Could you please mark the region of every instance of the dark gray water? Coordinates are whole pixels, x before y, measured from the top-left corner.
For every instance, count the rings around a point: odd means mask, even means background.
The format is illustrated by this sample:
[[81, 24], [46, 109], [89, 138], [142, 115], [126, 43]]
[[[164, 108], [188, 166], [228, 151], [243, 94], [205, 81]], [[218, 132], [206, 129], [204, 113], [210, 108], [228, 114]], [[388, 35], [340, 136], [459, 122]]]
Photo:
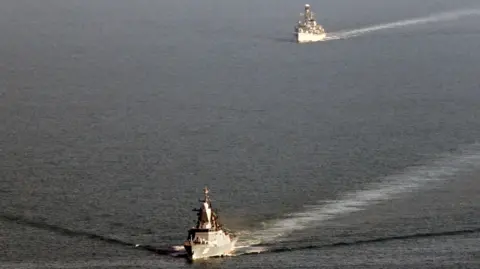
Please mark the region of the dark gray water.
[[[326, 30], [341, 38], [302, 46], [291, 42], [291, 32], [304, 3], [281, 0], [250, 1], [122, 0], [3, 0], [0, 6], [0, 268], [472, 268], [480, 268], [480, 80], [477, 73], [480, 68], [480, 8], [475, 1], [353, 1], [310, 1]], [[191, 210], [207, 184], [225, 223], [242, 235], [236, 256], [191, 264], [164, 252], [170, 246], [181, 245], [196, 216]], [[134, 248], [135, 244], [152, 246]]]

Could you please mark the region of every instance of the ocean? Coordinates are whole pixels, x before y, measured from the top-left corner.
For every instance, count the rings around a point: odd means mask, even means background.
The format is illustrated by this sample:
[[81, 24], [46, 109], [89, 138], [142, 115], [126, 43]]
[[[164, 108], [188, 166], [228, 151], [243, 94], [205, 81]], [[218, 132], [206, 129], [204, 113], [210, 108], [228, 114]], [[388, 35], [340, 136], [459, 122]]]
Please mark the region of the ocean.
[[[293, 28], [305, 3], [283, 0], [244, 1], [188, 0], [2, 0], [0, 10], [0, 268], [418, 268], [480, 268], [480, 53], [480, 6], [477, 0], [450, 1], [442, 0], [413, 1], [373, 0], [313, 1], [309, 3], [329, 35], [326, 41], [307, 44], [293, 43]], [[213, 203], [225, 225], [241, 235], [233, 256], [190, 263], [171, 246], [181, 246], [196, 218], [195, 211], [204, 186], [209, 186]]]

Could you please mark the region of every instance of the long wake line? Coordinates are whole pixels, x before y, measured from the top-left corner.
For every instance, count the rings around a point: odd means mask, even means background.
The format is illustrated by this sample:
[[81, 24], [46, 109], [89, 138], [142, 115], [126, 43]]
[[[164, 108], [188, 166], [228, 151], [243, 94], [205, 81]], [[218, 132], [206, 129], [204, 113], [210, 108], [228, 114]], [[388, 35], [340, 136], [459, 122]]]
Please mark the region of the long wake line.
[[317, 205], [306, 206], [305, 210], [291, 214], [282, 219], [272, 221], [266, 228], [249, 233], [243, 243], [253, 245], [261, 243], [269, 243], [288, 235], [295, 231], [302, 230], [322, 225], [322, 222], [363, 210], [370, 206], [402, 195], [425, 187], [430, 183], [440, 181], [452, 179], [457, 173], [469, 170], [480, 166], [480, 144], [473, 144], [459, 153], [460, 154], [449, 155], [439, 159], [427, 165], [412, 167], [408, 169], [401, 174], [389, 176], [383, 179], [381, 183], [372, 185], [366, 189], [349, 192], [337, 200], [331, 201], [319, 201]]
[[[384, 242], [392, 241], [397, 240], [405, 240], [427, 238], [434, 237], [453, 236], [469, 234], [476, 233], [480, 233], [480, 228], [474, 228], [472, 229], [468, 229], [452, 231], [435, 232], [425, 233], [420, 233], [407, 235], [395, 236], [353, 241], [347, 242], [339, 242], [330, 244], [322, 245], [309, 245], [296, 247], [268, 248], [272, 245], [264, 245], [263, 251], [254, 252], [254, 251], [243, 253], [239, 253], [239, 255], [248, 255], [262, 253], [273, 253], [284, 252], [297, 251], [309, 249], [321, 249], [338, 247], [347, 246], [351, 246]], [[258, 245], [259, 248], [262, 245]]]
[[459, 19], [463, 17], [470, 16], [480, 15], [480, 9], [463, 9], [465, 10], [460, 10], [441, 13], [435, 14], [425, 17], [411, 19], [381, 24], [366, 27], [357, 29], [335, 32], [327, 34], [326, 41], [331, 40], [346, 39], [382, 30], [398, 28], [414, 25], [424, 24], [429, 23]]
[[174, 251], [166, 247], [164, 248], [159, 248], [151, 246], [144, 245], [140, 246], [140, 245], [118, 239], [108, 237], [84, 231], [74, 230], [59, 226], [46, 223], [45, 222], [27, 219], [23, 217], [8, 214], [0, 215], [0, 219], [32, 227], [39, 229], [51, 231], [60, 234], [73, 237], [82, 237], [105, 242], [112, 244], [119, 245], [134, 247], [145, 250], [152, 251], [159, 254], [169, 254]]

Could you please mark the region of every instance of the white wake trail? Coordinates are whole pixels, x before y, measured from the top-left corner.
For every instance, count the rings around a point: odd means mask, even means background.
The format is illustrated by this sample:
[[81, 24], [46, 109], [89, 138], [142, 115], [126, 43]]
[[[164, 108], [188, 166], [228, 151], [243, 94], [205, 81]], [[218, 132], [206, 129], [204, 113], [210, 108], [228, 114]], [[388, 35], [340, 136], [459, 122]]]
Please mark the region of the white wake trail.
[[460, 172], [468, 171], [472, 169], [480, 167], [480, 144], [475, 144], [455, 155], [450, 155], [435, 161], [428, 165], [409, 168], [402, 174], [386, 177], [381, 183], [370, 186], [366, 189], [347, 193], [337, 200], [331, 201], [322, 201], [316, 205], [306, 206], [304, 211], [291, 214], [284, 219], [274, 221], [268, 225], [269, 227], [249, 234], [250, 241], [247, 238], [247, 244], [267, 243], [296, 231], [319, 226], [325, 221], [329, 220], [363, 210], [372, 205], [392, 199], [403, 194], [417, 190], [432, 181], [439, 181], [451, 179]]
[[460, 10], [441, 13], [430, 15], [426, 17], [416, 18], [394, 22], [375, 25], [357, 29], [335, 32], [327, 34], [326, 40], [332, 40], [345, 39], [354, 37], [377, 31], [389, 29], [399, 28], [407, 26], [423, 24], [436, 22], [453, 20], [468, 16], [480, 15], [480, 9], [467, 9], [465, 10]]

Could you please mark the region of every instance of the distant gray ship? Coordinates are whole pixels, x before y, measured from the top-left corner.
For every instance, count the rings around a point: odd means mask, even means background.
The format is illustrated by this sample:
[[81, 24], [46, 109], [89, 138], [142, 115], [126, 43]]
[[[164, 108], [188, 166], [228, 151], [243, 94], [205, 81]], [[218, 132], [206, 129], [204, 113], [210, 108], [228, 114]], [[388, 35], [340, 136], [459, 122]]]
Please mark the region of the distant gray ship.
[[208, 194], [209, 190], [205, 186], [204, 193], [204, 200], [201, 200], [202, 204], [200, 209], [193, 209], [198, 212], [198, 218], [196, 226], [190, 229], [189, 228], [187, 240], [184, 243], [184, 247], [187, 253], [187, 257], [191, 260], [201, 259], [211, 257], [230, 255], [234, 250], [236, 242], [238, 238], [232, 233], [227, 231], [220, 223], [217, 215], [213, 208]]
[[302, 15], [304, 20], [299, 21], [295, 27], [295, 31], [294, 33], [297, 43], [303, 43], [321, 41], [326, 38], [326, 33], [323, 27], [317, 23], [315, 19], [315, 14], [311, 10], [309, 4], [305, 4], [305, 11]]

